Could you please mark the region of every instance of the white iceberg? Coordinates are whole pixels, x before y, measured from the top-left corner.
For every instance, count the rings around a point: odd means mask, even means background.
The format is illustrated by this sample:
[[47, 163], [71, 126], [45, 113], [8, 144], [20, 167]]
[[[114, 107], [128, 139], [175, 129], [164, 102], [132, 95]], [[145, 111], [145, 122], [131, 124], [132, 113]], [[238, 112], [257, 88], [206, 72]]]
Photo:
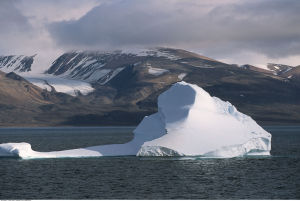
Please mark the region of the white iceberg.
[[126, 144], [122, 144], [104, 145], [63, 151], [43, 152], [37, 152], [32, 150], [30, 144], [26, 143], [12, 143], [0, 144], [0, 156], [8, 156], [20, 157], [25, 159], [36, 158], [86, 157], [113, 156], [135, 155], [140, 156], [189, 156], [212, 157], [236, 157], [248, 155], [270, 155], [271, 145], [271, 134], [267, 132], [256, 123], [252, 118], [237, 111], [235, 107], [228, 102], [225, 102], [216, 97], [211, 97], [206, 91], [199, 87], [185, 82], [180, 82], [175, 84], [168, 90], [160, 95], [158, 99], [158, 112], [150, 116], [146, 116], [134, 131], [134, 139]]

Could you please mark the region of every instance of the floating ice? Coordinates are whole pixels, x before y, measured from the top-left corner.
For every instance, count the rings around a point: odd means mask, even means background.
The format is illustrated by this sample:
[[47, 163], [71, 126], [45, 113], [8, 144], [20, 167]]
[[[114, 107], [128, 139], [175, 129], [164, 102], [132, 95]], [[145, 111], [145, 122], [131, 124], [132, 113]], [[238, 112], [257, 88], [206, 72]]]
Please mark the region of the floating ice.
[[104, 145], [63, 151], [45, 152], [37, 152], [32, 150], [30, 144], [26, 143], [14, 143], [0, 144], [0, 156], [10, 156], [19, 157], [27, 159], [34, 158], [84, 157], [115, 156], [129, 155], [146, 156], [192, 156], [215, 157], [236, 157], [248, 155], [269, 155], [271, 148], [271, 135], [258, 125], [252, 118], [237, 111], [235, 107], [228, 102], [225, 102], [216, 97], [212, 97], [204, 90], [198, 86], [182, 82], [175, 84], [168, 90], [160, 95], [158, 99], [158, 112], [143, 119], [143, 120], [134, 131], [134, 139], [126, 144], [122, 144]]

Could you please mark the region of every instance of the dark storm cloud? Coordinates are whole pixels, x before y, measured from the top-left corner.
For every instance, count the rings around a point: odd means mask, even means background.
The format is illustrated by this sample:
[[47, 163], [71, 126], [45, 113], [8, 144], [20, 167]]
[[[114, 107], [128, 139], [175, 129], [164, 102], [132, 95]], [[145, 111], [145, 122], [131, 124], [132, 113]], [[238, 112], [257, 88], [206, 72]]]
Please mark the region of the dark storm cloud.
[[161, 1], [154, 0], [150, 1], [138, 0], [124, 0], [122, 1], [114, 1], [94, 8], [79, 20], [58, 22], [49, 26], [50, 33], [57, 43], [65, 47], [76, 48], [110, 48], [133, 46], [177, 46], [189, 48], [200, 48], [205, 52], [216, 55], [244, 50], [249, 50], [264, 54], [270, 57], [281, 57], [300, 54], [300, 0], [265, 0], [237, 1], [237, 3], [220, 4], [216, 3], [208, 8], [192, 1]]
[[0, 35], [9, 34], [14, 34], [14, 32], [24, 31], [28, 31], [31, 27], [26, 17], [22, 15], [22, 13], [17, 9], [15, 5], [16, 1], [12, 0], [1, 0], [0, 3]]
[[39, 66], [48, 66], [56, 56], [71, 49], [118, 49], [136, 47], [168, 46], [182, 48], [194, 51], [216, 59], [223, 59], [227, 62], [262, 64], [269, 62], [283, 62], [292, 65], [299, 65], [300, 53], [300, 0], [200, 0], [112, 0], [51, 0], [47, 1], [33, 0], [0, 0], [0, 55], [9, 54], [18, 54], [31, 55], [39, 53], [41, 60], [46, 60]]
[[37, 0], [0, 0], [0, 55], [26, 55], [30, 56], [35, 54], [39, 54], [35, 58], [32, 69], [39, 71], [44, 71], [43, 69], [48, 68], [51, 63], [56, 58], [65, 51], [65, 50], [58, 46], [57, 47], [48, 33], [47, 24], [52, 22], [79, 18], [85, 14], [92, 8], [99, 4], [100, 0], [49, 0], [45, 1]]
[[0, 3], [0, 39], [1, 37], [0, 44], [0, 55], [2, 55], [14, 53], [14, 50], [10, 49], [13, 47], [20, 46], [22, 46], [24, 40], [24, 36], [29, 36], [29, 38], [32, 32], [32, 28], [27, 18], [23, 15], [22, 15], [21, 11], [16, 8], [16, 1], [12, 0], [1, 0]]

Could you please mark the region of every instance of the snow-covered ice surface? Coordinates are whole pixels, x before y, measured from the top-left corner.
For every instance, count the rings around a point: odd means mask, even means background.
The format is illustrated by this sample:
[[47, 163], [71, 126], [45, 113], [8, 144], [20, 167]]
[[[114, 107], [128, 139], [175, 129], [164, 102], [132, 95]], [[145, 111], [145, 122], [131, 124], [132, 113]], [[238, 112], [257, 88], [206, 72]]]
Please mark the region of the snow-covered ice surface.
[[148, 56], [159, 57], [163, 57], [172, 60], [177, 60], [181, 59], [180, 57], [173, 54], [168, 51], [163, 49], [164, 48], [149, 48], [145, 49], [141, 48], [129, 48], [121, 50], [122, 54], [130, 54], [138, 56]]
[[7, 156], [20, 157], [25, 159], [36, 158], [86, 157], [113, 156], [131, 155], [144, 156], [186, 156], [209, 157], [238, 157], [248, 155], [270, 155], [271, 145], [271, 135], [258, 125], [252, 118], [237, 111], [235, 107], [228, 102], [225, 102], [216, 97], [212, 97], [200, 87], [184, 82], [180, 82], [175, 84], [168, 90], [160, 95], [158, 99], [158, 112], [150, 116], [146, 116], [134, 131], [134, 139], [126, 144], [122, 144], [104, 145], [63, 151], [43, 152], [37, 152], [32, 150], [30, 144], [26, 143], [12, 143], [0, 144], [0, 156]]
[[102, 78], [101, 76], [101, 80], [100, 84], [104, 85], [105, 84], [115, 77], [116, 75], [122, 71], [125, 67], [120, 67], [118, 68], [113, 71], [111, 71], [104, 76]]
[[168, 72], [170, 71], [166, 69], [156, 68], [151, 66], [151, 64], [147, 63], [146, 66], [148, 70], [148, 73], [155, 76], [158, 76]]
[[184, 80], [182, 79], [188, 74], [184, 73], [182, 73], [178, 75], [178, 79], [180, 80]]
[[37, 55], [30, 56], [18, 55], [13, 55], [9, 56], [0, 56], [0, 67], [1, 71], [8, 73], [13, 71], [16, 72], [23, 72], [30, 71], [31, 69], [31, 63], [33, 62], [33, 58]]
[[69, 79], [50, 75], [38, 74], [34, 75], [28, 74], [23, 74], [22, 76], [27, 80], [33, 84], [43, 89], [50, 91], [52, 90], [52, 86], [57, 92], [60, 92], [75, 96], [80, 92], [81, 94], [86, 95], [94, 90], [94, 89], [89, 83], [82, 81]]
[[168, 72], [168, 70], [159, 68], [149, 67], [148, 68], [148, 73], [152, 75], [158, 76], [163, 74], [167, 72]]
[[50, 92], [52, 91], [51, 85], [46, 83], [48, 82], [44, 79], [36, 77], [28, 77], [24, 79], [26, 79], [26, 80], [39, 87], [43, 89], [45, 89]]
[[[158, 116], [165, 126], [160, 130], [156, 130], [152, 129], [147, 131], [150, 135], [157, 132], [161, 132], [163, 136], [154, 140], [145, 142], [142, 146], [137, 155], [143, 156], [162, 155], [166, 155], [163, 149], [167, 149], [169, 154], [172, 149], [177, 155], [194, 156], [221, 157], [233, 157], [247, 155], [269, 155], [271, 148], [271, 135], [259, 126], [252, 118], [237, 111], [235, 107], [228, 102], [225, 102], [216, 97], [211, 97], [208, 93], [198, 86], [181, 82], [176, 84], [167, 91], [160, 95], [158, 101]], [[153, 125], [153, 121], [147, 123]], [[144, 121], [150, 121], [145, 118]]]

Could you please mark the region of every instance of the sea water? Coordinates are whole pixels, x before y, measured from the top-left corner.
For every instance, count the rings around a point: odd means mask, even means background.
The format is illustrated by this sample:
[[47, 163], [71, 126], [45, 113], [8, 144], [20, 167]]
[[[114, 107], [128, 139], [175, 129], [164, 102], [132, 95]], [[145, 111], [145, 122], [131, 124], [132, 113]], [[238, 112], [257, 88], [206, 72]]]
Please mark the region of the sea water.
[[[64, 159], [45, 159], [27, 160], [8, 158], [0, 158], [0, 199], [300, 199], [300, 127], [294, 126], [273, 126], [264, 128], [272, 134], [272, 156], [264, 157], [250, 157], [223, 159], [185, 158], [135, 157], [111, 157]], [[105, 144], [129, 142], [133, 136], [133, 127], [95, 127], [91, 128], [0, 128], [0, 143], [15, 142], [27, 142], [31, 144], [33, 149], [37, 151], [50, 151], [70, 149]]]

